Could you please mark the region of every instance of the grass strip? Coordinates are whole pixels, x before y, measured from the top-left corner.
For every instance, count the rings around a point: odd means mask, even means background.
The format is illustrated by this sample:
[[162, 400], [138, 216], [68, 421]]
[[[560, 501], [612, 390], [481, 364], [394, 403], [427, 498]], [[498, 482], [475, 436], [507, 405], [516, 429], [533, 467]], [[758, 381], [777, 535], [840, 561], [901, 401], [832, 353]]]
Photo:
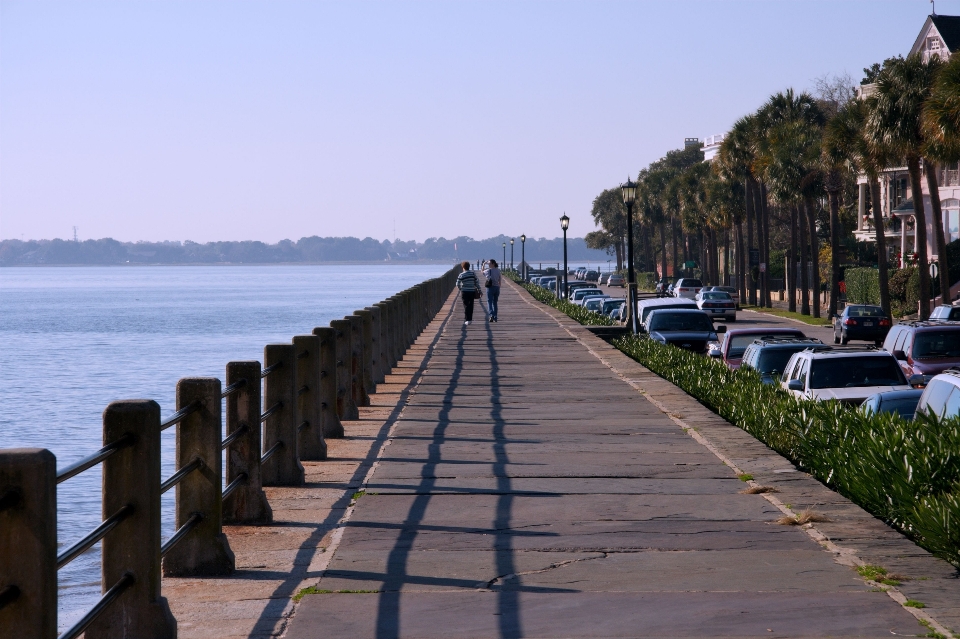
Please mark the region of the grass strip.
[[743, 305], [740, 310], [746, 310], [773, 315], [779, 317], [797, 320], [810, 325], [819, 326], [830, 326], [832, 325], [828, 319], [822, 318], [814, 318], [808, 315], [804, 315], [799, 313], [777, 308], [760, 307], [748, 305]]

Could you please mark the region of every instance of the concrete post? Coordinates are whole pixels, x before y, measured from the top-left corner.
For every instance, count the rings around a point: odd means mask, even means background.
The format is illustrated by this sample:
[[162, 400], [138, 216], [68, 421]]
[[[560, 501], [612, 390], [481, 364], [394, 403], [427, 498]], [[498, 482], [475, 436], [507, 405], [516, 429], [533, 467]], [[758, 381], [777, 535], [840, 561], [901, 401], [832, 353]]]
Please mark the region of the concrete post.
[[357, 406], [370, 406], [370, 401], [363, 381], [364, 355], [363, 326], [363, 319], [357, 315], [351, 315], [344, 318], [350, 323], [351, 341], [351, 384], [353, 400]]
[[297, 411], [296, 420], [298, 431], [298, 444], [300, 459], [314, 461], [327, 459], [327, 445], [325, 441], [321, 416], [320, 397], [321, 393], [320, 384], [321, 369], [320, 338], [312, 334], [293, 337], [293, 343], [296, 353], [296, 375], [295, 386], [297, 390]]
[[374, 369], [375, 363], [374, 352], [373, 321], [372, 312], [366, 309], [356, 310], [354, 314], [362, 319], [361, 329], [363, 344], [363, 358], [361, 363], [362, 383], [364, 389], [368, 397], [369, 402], [369, 395], [376, 393], [376, 386]]
[[337, 413], [340, 420], [356, 420], [360, 418], [358, 408], [353, 398], [352, 387], [352, 332], [350, 322], [344, 319], [331, 321], [330, 325], [335, 332], [336, 344], [336, 372], [337, 394]]
[[247, 479], [230, 495], [223, 501], [224, 523], [247, 524], [267, 523], [272, 521], [272, 510], [262, 489], [261, 464], [262, 444], [260, 423], [261, 401], [261, 367], [258, 361], [228, 362], [226, 369], [226, 383], [228, 387], [241, 380], [246, 380], [241, 389], [226, 398], [226, 432], [228, 437], [235, 432], [242, 429], [244, 433], [231, 443], [226, 450], [226, 484], [230, 484], [243, 474]]
[[182, 378], [177, 385], [177, 411], [199, 401], [201, 408], [183, 418], [177, 426], [177, 468], [183, 468], [199, 459], [201, 466], [185, 476], [176, 486], [176, 529], [180, 528], [197, 512], [203, 517], [163, 558], [163, 576], [210, 576], [231, 574], [235, 569], [235, 557], [222, 530], [221, 441], [221, 382], [215, 378]]
[[370, 356], [372, 360], [372, 373], [374, 385], [374, 393], [376, 384], [382, 384], [385, 380], [382, 364], [382, 312], [379, 306], [375, 305], [366, 308], [371, 314], [372, 339]]
[[279, 408], [267, 417], [263, 423], [263, 443], [266, 454], [279, 444], [279, 448], [260, 465], [264, 486], [293, 486], [305, 484], [304, 470], [299, 459], [296, 412], [296, 389], [294, 385], [296, 374], [296, 360], [293, 344], [270, 344], [265, 346], [264, 355], [264, 367], [269, 368], [275, 364], [280, 363], [279, 367], [271, 372], [264, 380], [264, 413], [274, 408]]
[[140, 639], [175, 639], [178, 627], [165, 598], [161, 597], [160, 426], [160, 406], [152, 400], [113, 401], [103, 412], [103, 442], [105, 446], [125, 436], [131, 436], [132, 442], [109, 457], [102, 463], [102, 511], [104, 520], [128, 505], [133, 507], [133, 512], [102, 540], [102, 589], [105, 593], [129, 573], [135, 581], [86, 629], [85, 639], [114, 639], [118, 637], [136, 637]]
[[49, 450], [33, 448], [0, 450], [0, 567], [0, 593], [8, 592], [9, 602], [0, 608], [0, 626], [5, 636], [27, 639], [54, 639], [57, 635], [57, 557], [56, 458]]
[[336, 332], [333, 328], [325, 327], [316, 327], [312, 333], [320, 338], [320, 355], [321, 363], [319, 400], [322, 429], [325, 438], [343, 438], [345, 433], [337, 412], [337, 373]]
[[390, 371], [392, 367], [390, 361], [391, 338], [390, 331], [390, 306], [388, 302], [384, 301], [377, 304], [376, 307], [380, 309], [380, 336], [381, 336], [379, 357], [380, 361], [379, 367], [384, 381], [386, 376]]
[[388, 353], [389, 359], [389, 369], [393, 369], [399, 361], [400, 357], [399, 314], [399, 302], [397, 296], [392, 296], [385, 301], [389, 309], [388, 313], [389, 319], [388, 329], [389, 333], [389, 349]]

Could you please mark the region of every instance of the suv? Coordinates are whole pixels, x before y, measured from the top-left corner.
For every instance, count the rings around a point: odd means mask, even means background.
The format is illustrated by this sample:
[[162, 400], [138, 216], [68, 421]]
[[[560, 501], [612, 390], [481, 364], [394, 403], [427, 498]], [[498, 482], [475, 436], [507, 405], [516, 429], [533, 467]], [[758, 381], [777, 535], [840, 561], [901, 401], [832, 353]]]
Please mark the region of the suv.
[[675, 346], [698, 353], [705, 353], [709, 342], [718, 340], [717, 334], [725, 331], [727, 327], [719, 326], [714, 329], [711, 318], [704, 311], [693, 309], [659, 309], [651, 312], [647, 319], [646, 324], [651, 339], [658, 342]]
[[903, 322], [896, 325], [888, 332], [882, 348], [893, 355], [900, 363], [901, 367], [908, 378], [913, 375], [936, 375], [949, 368], [960, 365], [960, 322], [946, 321], [921, 321]]
[[603, 291], [598, 288], [590, 287], [580, 287], [572, 291], [568, 298], [569, 301], [577, 305], [582, 305], [583, 298], [589, 295], [592, 296], [604, 296]]
[[941, 418], [960, 416], [960, 369], [949, 369], [943, 373], [936, 375], [925, 388], [917, 406], [916, 413], [923, 411]]
[[597, 283], [601, 274], [598, 271], [588, 270], [584, 274], [583, 278], [587, 281]]
[[781, 378], [781, 386], [798, 399], [835, 400], [854, 405], [860, 405], [867, 397], [883, 391], [912, 389], [898, 363], [890, 353], [867, 347], [825, 351], [811, 348], [794, 354], [790, 359]]
[[598, 283], [600, 285], [606, 284], [610, 276], [610, 273], [604, 273], [599, 276]]
[[680, 297], [694, 299], [699, 292], [703, 285], [699, 279], [689, 278], [682, 278], [676, 282], [673, 289], [675, 297]]
[[711, 349], [710, 356], [721, 359], [732, 369], [739, 368], [743, 356], [747, 347], [758, 339], [772, 339], [789, 338], [806, 339], [805, 335], [800, 329], [786, 328], [760, 328], [738, 329], [730, 330], [725, 336], [723, 342], [715, 349]]
[[941, 305], [935, 308], [932, 312], [929, 319], [932, 320], [960, 320], [960, 306]]
[[778, 384], [788, 362], [793, 354], [808, 349], [816, 351], [830, 350], [833, 348], [824, 344], [821, 340], [814, 338], [800, 338], [792, 337], [758, 339], [748, 346], [741, 359], [741, 367], [755, 369], [761, 376], [761, 381], [766, 384]]

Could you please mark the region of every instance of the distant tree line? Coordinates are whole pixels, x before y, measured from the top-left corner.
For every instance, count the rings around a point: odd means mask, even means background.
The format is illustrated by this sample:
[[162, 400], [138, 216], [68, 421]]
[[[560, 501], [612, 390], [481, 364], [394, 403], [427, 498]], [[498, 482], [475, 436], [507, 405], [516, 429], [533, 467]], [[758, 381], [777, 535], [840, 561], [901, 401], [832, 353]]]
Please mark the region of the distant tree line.
[[[60, 239], [23, 241], [12, 239], [0, 241], [0, 266], [47, 265], [182, 264], [299, 263], [340, 262], [453, 262], [457, 260], [502, 259], [506, 242], [506, 261], [510, 261], [510, 237], [503, 235], [482, 240], [460, 237], [451, 239], [431, 237], [424, 242], [406, 241], [380, 241], [370, 238], [307, 236], [297, 241], [285, 240], [272, 244], [255, 241], [211, 242], [201, 244], [192, 241], [136, 242], [121, 242], [108, 238], [80, 242]], [[526, 238], [526, 260], [534, 267], [539, 261], [555, 263], [563, 257], [563, 239]], [[608, 260], [606, 251], [587, 248], [583, 238], [569, 238], [568, 243], [568, 260], [598, 263]], [[521, 258], [521, 241], [514, 237], [514, 263], [519, 265]]]

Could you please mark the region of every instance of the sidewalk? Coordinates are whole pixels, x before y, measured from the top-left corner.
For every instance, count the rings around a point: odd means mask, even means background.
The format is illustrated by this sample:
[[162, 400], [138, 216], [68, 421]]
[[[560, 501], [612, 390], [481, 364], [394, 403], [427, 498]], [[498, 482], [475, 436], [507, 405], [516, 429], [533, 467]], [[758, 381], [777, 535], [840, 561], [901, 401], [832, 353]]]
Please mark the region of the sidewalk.
[[[917, 636], [927, 633], [914, 615], [932, 614], [934, 628], [960, 627], [960, 594], [955, 571], [792, 466], [788, 462], [554, 310], [539, 304], [508, 282], [501, 295], [501, 323], [461, 325], [458, 308], [424, 360], [422, 375], [394, 427], [353, 511], [345, 517], [343, 533], [320, 579], [312, 569], [302, 582], [315, 588], [298, 603], [285, 635], [291, 639], [339, 637], [678, 637]], [[914, 578], [890, 593], [858, 576], [851, 566], [865, 561]], [[832, 522], [799, 528], [775, 523], [786, 513], [808, 508], [829, 517]], [[746, 494], [739, 473], [752, 473], [756, 482], [779, 489], [778, 494]], [[901, 592], [928, 605], [925, 611], [900, 606]]]

